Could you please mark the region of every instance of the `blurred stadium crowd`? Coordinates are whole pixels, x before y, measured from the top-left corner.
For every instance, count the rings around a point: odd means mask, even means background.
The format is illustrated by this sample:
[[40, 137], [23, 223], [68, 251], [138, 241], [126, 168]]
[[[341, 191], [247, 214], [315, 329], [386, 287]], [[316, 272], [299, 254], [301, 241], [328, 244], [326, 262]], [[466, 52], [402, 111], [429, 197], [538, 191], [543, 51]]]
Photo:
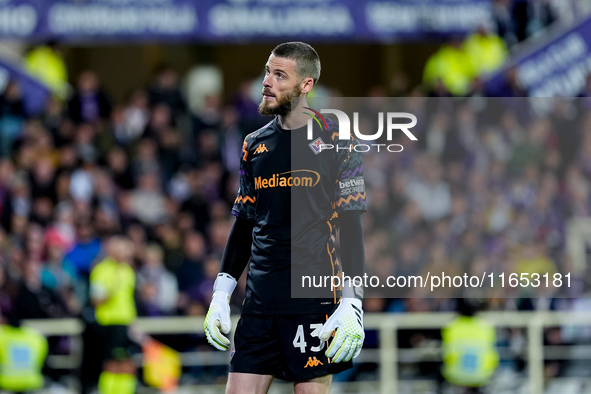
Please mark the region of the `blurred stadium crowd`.
[[[126, 234], [135, 245], [133, 266], [137, 276], [137, 304], [139, 316], [204, 315], [232, 222], [230, 209], [236, 196], [241, 145], [244, 136], [268, 122], [257, 113], [259, 85], [249, 80], [225, 103], [219, 95], [207, 95], [198, 114], [189, 110], [176, 70], [166, 67], [157, 73], [151, 85], [134, 90], [123, 104], [112, 103], [93, 70], [79, 74], [73, 95], [67, 100], [52, 99], [41, 116], [29, 119], [24, 112], [18, 84], [10, 83], [0, 99], [0, 309], [17, 309], [22, 319], [77, 317], [88, 302], [88, 279], [91, 268], [104, 256], [103, 243], [112, 234]], [[513, 99], [490, 100], [478, 76], [503, 64], [508, 48], [554, 19], [549, 8], [528, 10], [537, 18], [524, 24], [519, 10], [509, 10], [506, 0], [495, 1], [498, 35], [484, 27], [466, 40], [442, 47], [426, 65], [424, 87], [411, 90], [400, 78], [395, 86], [373, 87], [368, 95], [383, 93], [412, 97], [402, 102], [423, 120], [416, 129], [419, 141], [415, 144], [399, 141], [406, 148], [399, 154], [366, 156], [364, 172], [369, 189], [369, 210], [364, 219], [367, 271], [376, 275], [415, 275], [426, 271], [465, 272], [567, 272], [572, 268], [565, 252], [565, 226], [569, 217], [591, 215], [591, 101], [591, 78], [578, 101], [557, 100], [543, 116], [535, 113], [515, 78]], [[506, 295], [493, 288], [486, 303], [489, 310], [576, 309], [577, 288], [572, 288], [568, 299], [554, 299], [555, 294], [526, 293]], [[366, 312], [453, 311], [454, 302], [443, 297], [431, 298], [418, 291], [406, 299], [367, 298]], [[455, 67], [478, 63], [488, 69], [457, 69], [460, 81], [453, 80]], [[244, 275], [233, 299], [238, 312], [243, 295]], [[556, 344], [573, 340], [549, 332], [546, 339]], [[467, 55], [481, 60], [491, 54], [490, 63], [465, 61]], [[375, 109], [384, 103], [383, 98], [371, 97]], [[409, 338], [406, 345], [419, 346], [421, 341]], [[517, 329], [509, 335], [522, 336]]]
[[[585, 99], [569, 100], [539, 99], [546, 109], [536, 109], [528, 98], [493, 98], [474, 97], [459, 99], [407, 98], [398, 102], [398, 108], [405, 107], [423, 119], [413, 130], [419, 139], [416, 143], [398, 140], [405, 150], [399, 154], [365, 156], [365, 175], [369, 186], [371, 201], [364, 228], [366, 235], [366, 254], [368, 271], [380, 276], [444, 272], [450, 275], [479, 274], [486, 272], [546, 273], [569, 272], [574, 270], [565, 250], [566, 225], [569, 218], [587, 215], [589, 211], [589, 171], [586, 167], [591, 143], [591, 118], [587, 113]], [[583, 289], [577, 286], [544, 292], [516, 288], [514, 294], [506, 289], [490, 289], [490, 310], [553, 308], [564, 307], [561, 302], [535, 305], [527, 297], [551, 298], [580, 296]], [[406, 311], [451, 310], [444, 292], [435, 297], [418, 290], [414, 294], [421, 299], [414, 304], [406, 300], [374, 301], [377, 310]], [[371, 107], [380, 106], [379, 99], [374, 99]]]
[[[588, 97], [566, 99], [494, 98], [475, 96], [466, 98], [438, 98], [370, 99], [371, 114], [395, 108], [416, 114], [420, 122], [412, 129], [419, 141], [409, 141], [403, 134], [394, 142], [404, 146], [404, 150], [396, 154], [376, 153], [364, 155], [364, 172], [368, 193], [368, 212], [364, 217], [366, 274], [378, 276], [383, 284], [388, 276], [405, 277], [445, 274], [449, 276], [515, 274], [570, 274], [575, 278], [568, 286], [565, 281], [560, 287], [515, 287], [485, 284], [483, 289], [434, 289], [414, 287], [396, 298], [381, 298], [386, 292], [382, 289], [367, 289], [364, 307], [367, 312], [410, 313], [421, 312], [454, 312], [458, 305], [456, 297], [476, 297], [482, 311], [589, 311], [588, 289], [567, 253], [567, 223], [574, 217], [588, 217], [591, 212], [591, 174], [588, 164], [591, 151], [591, 120]], [[515, 359], [502, 361], [502, 366], [513, 373], [523, 371], [526, 339], [525, 331], [518, 329], [498, 329], [497, 344]], [[544, 344], [554, 346], [586, 345], [591, 338], [587, 330], [570, 327], [566, 320], [563, 326], [544, 330]], [[398, 339], [399, 348], [434, 348], [441, 338], [439, 330], [401, 330]], [[547, 378], [585, 374], [582, 361], [546, 361], [544, 374]], [[438, 364], [427, 362], [402, 366], [402, 376], [437, 376]], [[366, 348], [379, 346], [376, 337], [369, 333], [365, 343]], [[364, 128], [376, 131], [375, 119], [370, 119]]]
[[[183, 136], [175, 122], [186, 110], [183, 98], [176, 84], [176, 73], [169, 68], [160, 73], [153, 87], [134, 91], [126, 105], [113, 107], [94, 73], [89, 71], [80, 75], [74, 96], [65, 104], [53, 100], [41, 118], [26, 119], [21, 111], [17, 86], [11, 85], [1, 99], [3, 147], [1, 165], [2, 171], [2, 295], [14, 303], [23, 318], [62, 317], [76, 315], [87, 302], [88, 275], [93, 265], [101, 258], [103, 240], [110, 235], [123, 233], [133, 240], [138, 281], [138, 304], [141, 315], [186, 314], [203, 314], [231, 223], [230, 209], [237, 187], [236, 178], [241, 142], [248, 129], [239, 123], [249, 116], [240, 116], [240, 111], [256, 111], [257, 103], [236, 101], [236, 105], [220, 107], [216, 98], [212, 97], [209, 112], [192, 120], [190, 135]], [[12, 128], [21, 131], [12, 134], [5, 131]]]
[[[113, 107], [93, 71], [81, 73], [75, 94], [66, 105], [52, 100], [41, 118], [27, 119], [20, 109], [18, 86], [11, 85], [0, 99], [2, 158], [0, 162], [1, 204], [2, 302], [14, 301], [25, 318], [75, 316], [88, 300], [87, 285], [90, 268], [102, 257], [101, 242], [110, 235], [125, 233], [135, 242], [135, 266], [138, 276], [138, 304], [143, 315], [203, 314], [232, 221], [230, 209], [236, 194], [240, 147], [244, 136], [268, 121], [257, 114], [257, 103], [246, 89], [224, 106], [219, 97], [209, 96], [201, 115], [189, 115], [174, 70], [167, 68], [160, 72], [152, 86], [134, 91], [127, 102]], [[585, 112], [588, 101], [558, 101], [549, 115], [537, 116], [524, 98], [495, 100], [476, 95], [466, 100], [417, 97], [398, 102], [419, 113], [418, 144], [403, 143], [405, 150], [380, 161], [367, 155], [366, 174], [372, 197], [366, 222], [368, 266], [396, 267], [396, 273], [415, 271], [427, 263], [446, 264], [455, 261], [463, 268], [472, 264], [501, 266], [514, 245], [530, 245], [518, 259], [544, 258], [549, 271], [556, 271], [566, 258], [554, 252], [563, 250], [566, 219], [589, 214], [590, 183], [591, 119]], [[384, 257], [399, 254], [395, 264], [380, 264]], [[376, 109], [386, 101], [374, 96], [370, 104]]]
[[[109, 235], [125, 233], [135, 245], [133, 266], [137, 274], [137, 307], [140, 316], [204, 315], [233, 218], [229, 212], [236, 194], [240, 147], [244, 135], [268, 121], [257, 114], [257, 103], [245, 88], [224, 105], [219, 97], [208, 97], [201, 115], [189, 115], [174, 69], [162, 69], [151, 86], [134, 91], [124, 105], [112, 105], [93, 71], [80, 74], [74, 96], [66, 103], [51, 101], [42, 117], [28, 120], [20, 110], [18, 86], [12, 85], [0, 99], [3, 150], [0, 165], [1, 242], [0, 301], [3, 307], [15, 306], [22, 318], [57, 318], [77, 315], [88, 302], [88, 278], [91, 267], [103, 257], [102, 243]], [[413, 275], [428, 271], [461, 274], [465, 272], [568, 272], [571, 268], [564, 249], [566, 220], [570, 217], [591, 214], [591, 118], [586, 97], [575, 101], [538, 99], [553, 105], [546, 115], [537, 115], [527, 98], [490, 99], [475, 96], [467, 98], [405, 98], [397, 102], [422, 120], [414, 130], [419, 142], [398, 141], [406, 148], [400, 154], [366, 155], [364, 171], [369, 190], [369, 211], [365, 216], [367, 273], [378, 275]], [[417, 292], [407, 299], [368, 298], [365, 303], [367, 312], [453, 311], [453, 300]], [[507, 294], [491, 289], [488, 310], [572, 309], [574, 301], [553, 299], [554, 294]], [[388, 98], [367, 98], [373, 109], [391, 105]], [[243, 294], [239, 289], [234, 298], [237, 311]], [[14, 134], [4, 132], [12, 127], [22, 130]], [[570, 297], [579, 296], [573, 287]]]

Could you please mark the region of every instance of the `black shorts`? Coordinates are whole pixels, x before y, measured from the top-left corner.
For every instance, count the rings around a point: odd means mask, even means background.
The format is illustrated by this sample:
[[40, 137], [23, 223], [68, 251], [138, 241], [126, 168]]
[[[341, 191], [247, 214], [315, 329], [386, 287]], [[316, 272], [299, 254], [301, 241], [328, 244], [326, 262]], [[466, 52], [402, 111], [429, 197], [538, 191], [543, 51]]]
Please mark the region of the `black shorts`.
[[230, 372], [234, 372], [269, 375], [288, 381], [301, 381], [341, 372], [352, 367], [352, 361], [336, 363], [332, 363], [325, 355], [327, 343], [319, 339], [318, 335], [327, 318], [327, 314], [293, 315], [271, 315], [243, 314], [238, 323], [234, 338], [234, 347], [232, 351], [230, 365]]
[[100, 344], [101, 361], [103, 362], [111, 360], [121, 361], [130, 358], [131, 348], [134, 345], [128, 335], [128, 326], [122, 325], [109, 325], [103, 326], [97, 324], [97, 339], [97, 344]]

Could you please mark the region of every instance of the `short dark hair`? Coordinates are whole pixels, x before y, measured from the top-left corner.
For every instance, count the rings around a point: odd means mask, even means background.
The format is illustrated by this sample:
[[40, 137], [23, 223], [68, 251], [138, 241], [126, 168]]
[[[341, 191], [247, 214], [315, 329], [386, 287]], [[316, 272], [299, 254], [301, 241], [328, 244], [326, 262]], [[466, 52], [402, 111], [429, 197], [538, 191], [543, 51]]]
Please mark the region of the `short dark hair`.
[[482, 309], [482, 304], [478, 299], [468, 298], [461, 298], [457, 300], [457, 311], [460, 315], [468, 317], [472, 317]]
[[296, 63], [296, 71], [299, 77], [304, 78], [309, 77], [313, 78], [315, 84], [320, 77], [321, 67], [320, 59], [313, 47], [306, 43], [300, 42], [287, 42], [281, 44], [274, 48], [272, 52], [275, 56], [294, 60]]

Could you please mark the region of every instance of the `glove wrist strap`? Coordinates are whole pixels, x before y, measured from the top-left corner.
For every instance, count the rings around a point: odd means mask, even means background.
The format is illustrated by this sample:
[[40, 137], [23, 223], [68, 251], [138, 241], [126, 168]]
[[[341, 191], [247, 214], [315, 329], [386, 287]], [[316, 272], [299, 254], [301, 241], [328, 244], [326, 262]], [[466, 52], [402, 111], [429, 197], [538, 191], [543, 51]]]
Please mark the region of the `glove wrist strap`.
[[237, 280], [230, 275], [226, 273], [219, 273], [214, 283], [213, 292], [219, 291], [224, 292], [231, 296], [237, 284]]
[[364, 289], [362, 285], [360, 286], [355, 286], [350, 279], [346, 279], [344, 282], [343, 287], [343, 292], [342, 294], [343, 298], [347, 298], [354, 299], [363, 300], [364, 294]]

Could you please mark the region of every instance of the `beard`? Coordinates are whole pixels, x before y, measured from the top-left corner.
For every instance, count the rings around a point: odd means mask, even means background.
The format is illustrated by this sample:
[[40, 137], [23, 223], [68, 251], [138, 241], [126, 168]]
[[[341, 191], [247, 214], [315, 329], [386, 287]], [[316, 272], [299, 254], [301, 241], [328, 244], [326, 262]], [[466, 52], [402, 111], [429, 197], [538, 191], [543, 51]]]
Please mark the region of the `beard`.
[[[299, 85], [296, 85], [290, 93], [286, 93], [279, 96], [275, 96], [277, 103], [277, 107], [269, 107], [268, 102], [264, 98], [259, 105], [258, 109], [259, 113], [265, 116], [272, 116], [277, 115], [282, 116], [286, 116], [290, 114], [293, 106], [295, 106], [299, 103], [301, 92]], [[267, 93], [267, 91], [263, 91], [263, 93]]]

